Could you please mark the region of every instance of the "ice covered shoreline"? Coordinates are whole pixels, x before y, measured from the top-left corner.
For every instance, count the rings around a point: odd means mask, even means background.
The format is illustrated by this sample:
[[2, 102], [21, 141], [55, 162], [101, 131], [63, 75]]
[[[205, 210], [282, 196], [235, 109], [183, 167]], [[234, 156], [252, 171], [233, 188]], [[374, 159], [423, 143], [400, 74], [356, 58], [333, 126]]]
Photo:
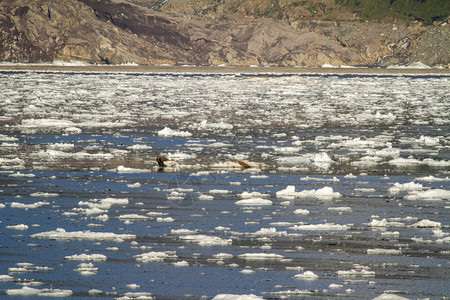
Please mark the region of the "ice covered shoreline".
[[431, 75], [440, 76], [450, 76], [450, 69], [446, 68], [424, 68], [401, 66], [395, 66], [388, 68], [350, 67], [345, 66], [303, 67], [245, 67], [223, 66], [150, 66], [128, 65], [95, 65], [65, 64], [61, 65], [55, 64], [0, 64], [0, 72], [6, 72], [10, 71], [21, 72], [94, 72], [114, 72], [152, 74], [244, 74], [271, 75], [310, 75], [315, 74], [322, 75], [326, 74], [341, 75], [358, 75], [411, 76]]

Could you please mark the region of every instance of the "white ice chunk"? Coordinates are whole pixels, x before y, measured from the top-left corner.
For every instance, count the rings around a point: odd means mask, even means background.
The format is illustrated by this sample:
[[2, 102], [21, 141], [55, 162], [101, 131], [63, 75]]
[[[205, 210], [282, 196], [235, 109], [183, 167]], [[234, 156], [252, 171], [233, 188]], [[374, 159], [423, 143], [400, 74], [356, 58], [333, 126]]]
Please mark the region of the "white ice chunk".
[[101, 241], [111, 241], [122, 242], [123, 240], [134, 239], [136, 238], [136, 235], [130, 234], [118, 234], [107, 232], [101, 232], [81, 231], [67, 232], [64, 228], [59, 228], [53, 231], [43, 232], [31, 235], [32, 238], [48, 239], [67, 240], [78, 240]]
[[108, 258], [105, 255], [101, 254], [88, 254], [82, 253], [84, 254], [77, 254], [69, 256], [66, 256], [65, 259], [70, 260], [90, 261], [104, 261]]
[[298, 274], [297, 274], [293, 277], [297, 279], [308, 280], [315, 280], [319, 278], [320, 277], [311, 271], [305, 271], [304, 273]]
[[365, 269], [360, 269], [344, 270], [340, 270], [337, 272], [338, 276], [343, 277], [375, 277], [375, 272], [364, 268]]
[[396, 194], [400, 192], [409, 191], [418, 191], [423, 190], [423, 185], [421, 184], [412, 182], [401, 184], [397, 182], [393, 186], [388, 189], [389, 193], [394, 194]]
[[373, 249], [367, 249], [367, 254], [370, 255], [400, 255], [402, 254], [402, 250], [400, 249], [389, 249], [375, 248]]
[[89, 276], [97, 274], [98, 268], [96, 267], [91, 263], [82, 263], [80, 264], [79, 264], [77, 269], [74, 269], [74, 271], [78, 272], [82, 275], [85, 276]]
[[214, 236], [210, 236], [199, 234], [197, 235], [188, 235], [180, 236], [180, 240], [188, 242], [195, 243], [201, 246], [224, 246], [233, 244], [231, 239], [225, 239], [218, 237]]
[[29, 195], [32, 197], [58, 197], [59, 195], [58, 193], [54, 193], [40, 192], [36, 192]]
[[426, 228], [441, 228], [441, 223], [439, 222], [433, 221], [426, 219], [424, 219], [420, 221], [410, 226], [413, 226], [411, 227]]
[[14, 277], [13, 277], [9, 275], [0, 275], [0, 281], [13, 281], [15, 280]]
[[22, 224], [18, 224], [16, 225], [12, 225], [6, 226], [7, 229], [18, 230], [27, 230], [29, 228], [28, 225]]
[[248, 199], [239, 200], [235, 202], [236, 205], [255, 206], [265, 206], [274, 204], [270, 200], [261, 198], [246, 198]]
[[174, 251], [166, 251], [164, 252], [153, 251], [149, 252], [133, 256], [135, 257], [137, 261], [145, 263], [152, 262], [162, 262], [168, 259], [176, 259], [177, 257]]
[[16, 208], [29, 209], [33, 209], [38, 208], [45, 205], [49, 205], [50, 203], [42, 201], [38, 201], [40, 202], [30, 203], [32, 204], [27, 204], [16, 202], [12, 202], [10, 205], [11, 208]]
[[216, 295], [212, 300], [263, 300], [264, 298], [252, 294], [246, 295], [227, 294], [218, 294], [220, 295]]
[[246, 253], [236, 256], [241, 259], [248, 260], [279, 260], [284, 259], [284, 256], [278, 254], [272, 253]]
[[248, 198], [263, 197], [261, 198], [267, 197], [271, 197], [269, 196], [271, 195], [257, 192], [244, 192], [239, 196], [244, 199]]
[[117, 172], [120, 173], [147, 173], [152, 172], [152, 170], [144, 169], [139, 169], [126, 167], [121, 165], [117, 167]]
[[149, 217], [141, 215], [135, 214], [123, 214], [125, 215], [120, 215], [118, 218], [121, 220], [145, 220], [149, 219]]
[[292, 213], [300, 215], [309, 215], [310, 213], [310, 211], [306, 209], [297, 209]]
[[211, 201], [209, 200], [214, 200], [214, 197], [210, 195], [205, 195], [203, 194], [199, 196], [198, 199], [201, 200], [206, 200]]
[[372, 299], [373, 300], [411, 300], [408, 298], [404, 297], [393, 294], [388, 292], [384, 292], [383, 294]]
[[316, 190], [304, 190], [300, 192], [296, 192], [295, 190], [295, 186], [289, 185], [283, 190], [276, 192], [277, 199], [278, 198], [290, 199], [299, 198], [308, 198], [325, 199], [323, 200], [337, 198], [341, 197], [341, 193], [336, 192], [335, 193], [331, 187], [326, 187]]
[[296, 225], [292, 227], [289, 228], [292, 229], [297, 230], [312, 231], [336, 231], [349, 230], [350, 228], [350, 224], [348, 225], [342, 225], [331, 223], [326, 223], [322, 224], [318, 224], [300, 225]]
[[157, 132], [159, 136], [172, 137], [189, 137], [193, 135], [189, 132], [185, 131], [181, 131], [173, 130], [167, 127], [165, 127], [165, 128]]
[[219, 253], [212, 256], [217, 259], [229, 259], [233, 258], [233, 255], [232, 254], [224, 253]]
[[423, 200], [428, 201], [445, 200], [449, 200], [450, 198], [450, 190], [438, 189], [429, 189], [431, 190], [423, 191], [413, 191], [404, 197], [405, 199], [410, 200]]
[[450, 181], [450, 179], [449, 177], [443, 178], [438, 178], [431, 175], [428, 176], [420, 177], [413, 179], [416, 181], [420, 181], [435, 182], [446, 181]]
[[173, 265], [177, 267], [185, 267], [189, 266], [189, 263], [188, 262], [183, 260], [183, 261], [174, 262]]
[[29, 296], [35, 295], [39, 296], [48, 297], [68, 297], [72, 295], [74, 293], [70, 290], [50, 289], [37, 289], [25, 286], [21, 289], [10, 289], [6, 290], [6, 294], [10, 295]]
[[422, 135], [418, 140], [417, 138], [416, 142], [429, 146], [434, 145], [438, 145], [439, 143], [439, 138], [434, 137], [424, 136]]

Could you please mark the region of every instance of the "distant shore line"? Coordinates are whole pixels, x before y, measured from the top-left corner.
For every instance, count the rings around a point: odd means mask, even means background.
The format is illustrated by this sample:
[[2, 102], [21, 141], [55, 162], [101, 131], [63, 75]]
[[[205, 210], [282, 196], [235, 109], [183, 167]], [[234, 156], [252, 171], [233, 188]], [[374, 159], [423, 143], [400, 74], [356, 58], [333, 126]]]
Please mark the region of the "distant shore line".
[[178, 74], [176, 73], [184, 74], [239, 74], [274, 75], [278, 74], [295, 75], [328, 74], [344, 75], [348, 74], [363, 75], [374, 75], [378, 74], [385, 75], [439, 75], [450, 76], [450, 68], [421, 68], [399, 67], [380, 68], [362, 67], [250, 67], [228, 66], [151, 66], [129, 65], [64, 65], [42, 64], [0, 64], [0, 72], [16, 71], [17, 72], [23, 71], [64, 72], [118, 72], [131, 73]]

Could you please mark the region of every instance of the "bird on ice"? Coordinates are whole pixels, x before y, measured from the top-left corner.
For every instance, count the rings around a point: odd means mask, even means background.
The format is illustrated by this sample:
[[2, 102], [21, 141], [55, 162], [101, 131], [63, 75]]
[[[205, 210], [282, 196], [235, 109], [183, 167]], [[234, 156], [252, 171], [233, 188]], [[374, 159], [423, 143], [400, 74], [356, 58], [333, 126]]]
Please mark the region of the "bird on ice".
[[160, 168], [166, 168], [166, 167], [170, 168], [174, 168], [178, 167], [178, 163], [172, 161], [165, 157], [160, 155], [158, 155], [156, 159], [157, 162]]

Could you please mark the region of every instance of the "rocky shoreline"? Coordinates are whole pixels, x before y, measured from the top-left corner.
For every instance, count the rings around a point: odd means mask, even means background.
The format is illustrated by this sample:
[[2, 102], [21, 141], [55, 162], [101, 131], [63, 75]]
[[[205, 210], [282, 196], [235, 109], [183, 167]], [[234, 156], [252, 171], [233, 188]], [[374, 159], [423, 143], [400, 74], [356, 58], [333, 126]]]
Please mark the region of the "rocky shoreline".
[[9, 0], [0, 2], [0, 61], [29, 63], [61, 61], [78, 61], [94, 64], [183, 65], [215, 66], [318, 67], [325, 65], [386, 67], [394, 65], [406, 66], [416, 62], [421, 62], [429, 66], [450, 67], [450, 27], [447, 20], [432, 26], [424, 26], [419, 22], [381, 22], [302, 20], [287, 23], [268, 18], [248, 19], [227, 19], [215, 20], [210, 18], [166, 13], [123, 0], [110, 1], [74, 0], [47, 1], [43, 3], [30, 0]]

